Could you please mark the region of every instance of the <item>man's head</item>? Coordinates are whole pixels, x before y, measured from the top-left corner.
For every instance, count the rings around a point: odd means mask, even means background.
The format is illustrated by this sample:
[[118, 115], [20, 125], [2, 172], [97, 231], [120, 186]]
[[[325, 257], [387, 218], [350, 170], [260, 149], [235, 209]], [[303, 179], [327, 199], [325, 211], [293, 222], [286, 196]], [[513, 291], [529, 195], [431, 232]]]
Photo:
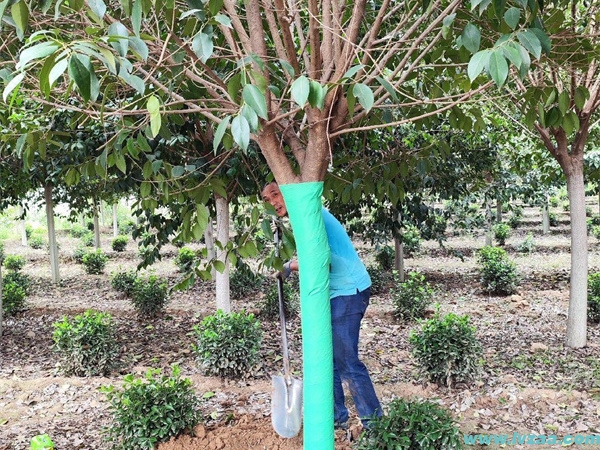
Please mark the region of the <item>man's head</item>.
[[261, 193], [261, 194], [264, 201], [271, 204], [274, 208], [276, 212], [279, 217], [283, 217], [287, 215], [287, 209], [282, 195], [278, 185], [276, 182], [273, 182], [266, 184]]

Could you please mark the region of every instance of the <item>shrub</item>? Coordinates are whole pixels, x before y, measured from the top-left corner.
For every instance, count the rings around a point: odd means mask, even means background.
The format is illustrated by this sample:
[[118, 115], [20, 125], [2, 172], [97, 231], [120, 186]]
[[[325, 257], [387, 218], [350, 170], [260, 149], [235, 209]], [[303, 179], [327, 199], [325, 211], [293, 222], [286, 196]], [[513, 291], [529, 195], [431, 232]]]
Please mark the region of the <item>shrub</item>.
[[76, 238], [80, 238], [87, 234], [89, 234], [89, 230], [86, 228], [78, 224], [73, 224], [71, 228], [70, 228], [68, 232], [72, 237]]
[[529, 232], [523, 242], [520, 243], [517, 247], [517, 251], [521, 253], [532, 253], [535, 248], [535, 244], [533, 236], [533, 234]]
[[20, 255], [6, 255], [3, 263], [5, 268], [9, 271], [15, 271], [13, 272], [20, 271], [25, 265], [26, 261], [24, 257]]
[[159, 278], [155, 275], [151, 275], [147, 279], [137, 278], [135, 279], [131, 293], [131, 300], [139, 316], [147, 318], [153, 318], [158, 316], [164, 308], [168, 299], [168, 292], [167, 281]]
[[[279, 296], [277, 283], [275, 283], [270, 286], [260, 304], [260, 313], [261, 317], [273, 318], [279, 316]], [[283, 295], [284, 313], [287, 318], [297, 316], [300, 308], [298, 291], [289, 283], [283, 283]]]
[[158, 444], [187, 431], [191, 431], [201, 420], [199, 409], [200, 402], [195, 394], [191, 380], [180, 377], [180, 369], [174, 365], [171, 377], [161, 374], [161, 369], [148, 369], [145, 378], [137, 379], [131, 374], [125, 375], [122, 390], [117, 390], [111, 385], [101, 387], [101, 391], [106, 394], [113, 420], [111, 425], [103, 430], [105, 438], [111, 445], [111, 449], [127, 450], [154, 449]]
[[83, 256], [82, 260], [86, 273], [91, 274], [103, 274], [108, 258], [105, 254], [101, 249], [97, 249], [89, 251]]
[[590, 323], [600, 323], [600, 272], [596, 272], [588, 275], [588, 283], [587, 318]]
[[392, 270], [393, 266], [394, 266], [395, 252], [393, 248], [386, 245], [379, 250], [376, 254], [375, 259], [379, 266], [383, 270]]
[[206, 374], [223, 377], [240, 378], [245, 377], [258, 361], [260, 345], [262, 338], [262, 330], [260, 324], [253, 314], [249, 314], [244, 311], [238, 313], [234, 312], [227, 314], [219, 309], [215, 314], [205, 317], [199, 325], [194, 326], [197, 342], [193, 347], [198, 359], [199, 364]]
[[559, 202], [560, 200], [557, 196], [553, 196], [549, 198], [549, 202], [550, 206], [555, 207], [555, 208], [559, 206]]
[[29, 275], [25, 274], [21, 272], [8, 272], [4, 277], [3, 275], [3, 280], [5, 284], [12, 283], [16, 284], [24, 290], [26, 294], [28, 294], [31, 283]]
[[421, 247], [421, 235], [419, 229], [415, 226], [410, 225], [405, 228], [404, 229], [401, 236], [401, 240], [403, 245], [404, 254], [407, 256], [412, 256], [418, 253]]
[[129, 219], [130, 220], [125, 220], [118, 223], [118, 231], [120, 235], [130, 235], [135, 228], [136, 224], [137, 223], [133, 220]]
[[549, 216], [549, 225], [553, 227], [555, 227], [559, 225], [558, 217], [557, 217], [556, 213], [550, 212], [548, 218]]
[[493, 227], [494, 236], [499, 245], [504, 246], [506, 241], [510, 234], [510, 226], [504, 223], [496, 223]]
[[264, 276], [254, 273], [248, 264], [242, 263], [233, 271], [230, 277], [230, 290], [232, 298], [237, 299], [242, 299], [260, 290], [261, 287], [264, 280]]
[[107, 375], [114, 366], [119, 352], [115, 329], [112, 322], [112, 317], [108, 314], [88, 310], [82, 315], [77, 315], [71, 321], [65, 316], [62, 321], [53, 323], [54, 330], [52, 338], [54, 342], [53, 350], [60, 356], [60, 365], [63, 372], [68, 375], [85, 376]]
[[595, 226], [600, 226], [600, 214], [593, 214], [588, 220], [587, 218], [588, 225]]
[[387, 272], [375, 266], [367, 266], [366, 268], [371, 280], [371, 295], [377, 295], [381, 294], [385, 292], [389, 283], [390, 279]]
[[425, 281], [425, 276], [417, 272], [408, 272], [405, 282], [399, 282], [399, 274], [394, 270], [394, 279], [395, 283], [391, 290], [392, 300], [394, 307], [394, 315], [398, 318], [407, 321], [417, 318], [422, 318], [427, 307], [431, 302], [433, 298], [434, 292], [429, 283]]
[[591, 217], [593, 215], [593, 211], [591, 207], [586, 205], [585, 210], [586, 217]]
[[592, 235], [597, 239], [600, 239], [600, 226], [593, 226], [591, 230]]
[[400, 398], [395, 398], [387, 406], [387, 414], [373, 419], [369, 422], [370, 427], [368, 433], [363, 433], [357, 444], [356, 450], [449, 450], [462, 448], [462, 435], [451, 413], [434, 402], [427, 400], [407, 400]]
[[2, 309], [7, 316], [11, 316], [26, 309], [26, 301], [25, 303], [26, 291], [21, 286], [14, 282], [5, 282], [3, 283], [2, 294]]
[[29, 242], [29, 246], [34, 249], [40, 249], [47, 245], [45, 241], [42, 237], [38, 236], [34, 236], [27, 242]]
[[480, 280], [485, 291], [491, 293], [501, 295], [509, 295], [515, 292], [519, 282], [519, 277], [517, 271], [516, 264], [508, 259], [506, 251], [497, 247], [486, 246], [481, 249], [478, 254], [479, 263], [481, 264], [480, 271]]
[[89, 247], [93, 247], [95, 244], [95, 237], [93, 233], [87, 232], [81, 237], [81, 241], [84, 246]]
[[514, 214], [511, 214], [507, 221], [508, 225], [513, 229], [517, 229], [520, 224], [521, 220], [521, 218], [513, 213]]
[[26, 238], [29, 239], [31, 238], [33, 231], [33, 229], [31, 225], [30, 224], [26, 224], [25, 229]]
[[123, 235], [119, 235], [112, 240], [111, 245], [112, 249], [117, 252], [121, 252], [125, 251], [128, 241], [128, 237]]
[[185, 272], [191, 269], [198, 257], [197, 253], [192, 249], [188, 247], [184, 247], [179, 250], [178, 254], [175, 259], [175, 263], [177, 266], [180, 272]]
[[5, 260], [4, 244], [1, 240], [0, 243], [0, 264], [3, 264], [4, 258]]
[[37, 435], [32, 438], [30, 442], [30, 450], [54, 450], [55, 448], [54, 444], [49, 435], [44, 434], [42, 435]]
[[119, 292], [123, 293], [128, 297], [132, 295], [137, 277], [137, 272], [134, 270], [130, 270], [128, 271], [121, 271], [112, 273], [110, 279], [111, 283], [111, 287]]
[[411, 331], [409, 341], [413, 347], [412, 352], [422, 369], [426, 374], [429, 380], [435, 383], [451, 387], [454, 383], [474, 380], [479, 376], [482, 356], [482, 347], [475, 334], [476, 328], [470, 325], [468, 316], [459, 316], [453, 313], [440, 317], [439, 310], [433, 318], [423, 322], [420, 331]]
[[567, 200], [562, 203], [562, 208], [564, 212], [568, 212], [570, 209], [570, 202]]
[[82, 246], [84, 245], [79, 245], [73, 252], [73, 258], [77, 263], [82, 264], [83, 264], [83, 258], [91, 249], [90, 247]]

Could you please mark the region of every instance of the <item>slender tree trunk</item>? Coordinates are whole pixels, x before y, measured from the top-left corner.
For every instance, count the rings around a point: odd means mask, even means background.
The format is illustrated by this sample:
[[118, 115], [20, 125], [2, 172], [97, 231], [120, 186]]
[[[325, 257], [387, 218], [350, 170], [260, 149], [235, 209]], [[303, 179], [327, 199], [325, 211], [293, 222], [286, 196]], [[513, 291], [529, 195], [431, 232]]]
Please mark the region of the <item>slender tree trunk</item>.
[[542, 228], [543, 234], [548, 234], [550, 231], [549, 205], [548, 198], [547, 194], [546, 193], [544, 200], [544, 202], [541, 209], [542, 215]]
[[395, 269], [398, 273], [400, 283], [405, 281], [405, 272], [404, 255], [403, 244], [399, 236], [394, 237], [395, 251]]
[[567, 184], [570, 206], [571, 234], [571, 263], [570, 296], [567, 324], [567, 337], [566, 342], [569, 347], [580, 348], [587, 344], [587, 287], [588, 265], [588, 252], [587, 229], [585, 209], [585, 188], [582, 161], [573, 173], [567, 174]]
[[485, 216], [486, 218], [485, 244], [487, 246], [492, 246], [492, 238], [493, 234], [492, 227], [492, 217], [493, 217], [490, 199], [486, 199], [486, 212]]
[[502, 207], [503, 205], [501, 200], [499, 199], [497, 199], [496, 210], [496, 220], [498, 223], [502, 222], [503, 217], [502, 216]]
[[118, 235], [118, 220], [117, 216], [118, 208], [118, 200], [117, 202], [113, 204], [112, 210], [113, 228], [113, 236], [115, 239]]
[[227, 246], [229, 239], [229, 205], [227, 199], [216, 194], [216, 198], [217, 246], [216, 254], [217, 260], [223, 263], [224, 267], [222, 272], [216, 271], [216, 307], [226, 313], [231, 311], [229, 280], [229, 264], [227, 256]]
[[[205, 243], [207, 251], [207, 256], [209, 261], [213, 261], [216, 257], [215, 250], [215, 246], [213, 230], [213, 222], [211, 217], [209, 216], [207, 226], [204, 233]], [[213, 265], [211, 269], [211, 278], [214, 280], [216, 276], [216, 272]]]
[[93, 205], [93, 214], [94, 236], [94, 240], [96, 250], [101, 248], [100, 235], [100, 228], [99, 219], [98, 208], [98, 204], [95, 199]]
[[104, 206], [104, 202], [100, 200], [99, 203], [100, 218], [101, 220], [102, 226], [106, 226], [106, 216], [105, 211], [106, 213]]
[[60, 279], [57, 243], [56, 238], [54, 217], [53, 208], [52, 189], [53, 191], [52, 185], [46, 185], [44, 189], [46, 208], [46, 214], [48, 237], [49, 248], [52, 278], [53, 283], [59, 283]]
[[27, 237], [26, 222], [24, 216], [24, 209], [22, 205], [19, 205], [19, 218], [20, 216], [19, 224], [21, 235], [21, 242], [23, 246], [27, 246], [28, 241]]
[[2, 337], [3, 331], [3, 284], [2, 271], [1, 267], [3, 262], [1, 258], [0, 259], [0, 338]]

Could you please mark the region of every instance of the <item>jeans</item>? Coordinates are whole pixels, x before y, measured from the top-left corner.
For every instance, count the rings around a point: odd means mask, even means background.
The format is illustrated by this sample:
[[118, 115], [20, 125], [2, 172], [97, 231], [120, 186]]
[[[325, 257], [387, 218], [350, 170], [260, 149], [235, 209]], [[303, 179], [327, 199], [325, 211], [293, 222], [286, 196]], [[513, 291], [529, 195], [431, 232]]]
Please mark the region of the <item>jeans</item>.
[[361, 321], [369, 303], [370, 287], [353, 295], [336, 297], [331, 300], [332, 328], [333, 336], [334, 377], [334, 422], [339, 423], [347, 422], [349, 415], [345, 405], [342, 381], [346, 382], [355, 404], [359, 416], [364, 426], [368, 426], [368, 418], [374, 415], [381, 416], [382, 410], [367, 369], [358, 357], [358, 345]]

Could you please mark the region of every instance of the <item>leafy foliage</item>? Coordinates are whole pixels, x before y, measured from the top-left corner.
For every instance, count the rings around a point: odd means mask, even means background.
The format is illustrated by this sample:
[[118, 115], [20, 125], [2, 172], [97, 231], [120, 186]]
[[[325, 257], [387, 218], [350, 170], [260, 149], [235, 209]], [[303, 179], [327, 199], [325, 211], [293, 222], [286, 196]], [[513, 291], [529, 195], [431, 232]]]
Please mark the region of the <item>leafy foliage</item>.
[[501, 223], [495, 223], [492, 229], [495, 238], [499, 245], [504, 246], [508, 237], [510, 236], [510, 229], [511, 227], [507, 224], [499, 222]]
[[10, 281], [4, 281], [2, 289], [2, 309], [7, 316], [11, 316], [26, 309], [26, 291], [17, 283]]
[[516, 264], [508, 258], [506, 251], [498, 247], [485, 246], [478, 253], [478, 260], [480, 264], [480, 280], [485, 290], [490, 293], [501, 295], [509, 295], [515, 292], [520, 281], [520, 278], [517, 272]]
[[462, 435], [455, 420], [448, 410], [429, 400], [409, 400], [397, 398], [388, 403], [386, 415], [370, 419], [368, 432], [362, 434], [356, 448], [358, 450], [448, 450], [462, 448]]
[[254, 272], [249, 265], [242, 263], [240, 264], [238, 259], [238, 264], [235, 270], [231, 272], [230, 281], [230, 292], [233, 299], [243, 299], [252, 294], [260, 290], [265, 279], [263, 275]]
[[260, 345], [262, 338], [262, 331], [259, 321], [251, 314], [244, 312], [234, 312], [227, 314], [219, 309], [215, 314], [205, 317], [200, 324], [194, 327], [196, 335], [196, 343], [193, 347], [197, 356], [199, 364], [206, 374], [222, 377], [239, 378], [246, 376], [258, 361]]
[[39, 249], [43, 248], [45, 244], [45, 240], [40, 236], [34, 236], [30, 238], [28, 242], [30, 247], [34, 249]]
[[89, 230], [86, 228], [78, 224], [73, 224], [69, 230], [68, 232], [72, 237], [76, 238], [80, 238], [87, 234], [89, 234]]
[[532, 253], [535, 248], [535, 244], [533, 236], [533, 234], [529, 232], [523, 242], [520, 243], [517, 247], [517, 251], [520, 253], [528, 253], [526, 254]]
[[428, 305], [432, 302], [434, 291], [430, 284], [425, 280], [425, 276], [418, 272], [409, 272], [405, 281], [400, 283], [398, 273], [394, 271], [393, 279], [395, 283], [391, 290], [392, 301], [394, 306], [394, 316], [407, 322], [418, 318], [422, 318]]
[[137, 277], [134, 282], [131, 294], [131, 300], [139, 316], [146, 318], [155, 318], [162, 312], [168, 300], [168, 290], [167, 281], [162, 279], [155, 275], [151, 275], [146, 279]]
[[53, 350], [59, 354], [61, 370], [67, 375], [88, 376], [107, 375], [115, 366], [119, 350], [112, 318], [109, 314], [88, 310], [82, 315], [77, 315], [71, 320], [65, 316], [62, 321], [53, 323], [54, 331], [52, 336], [54, 343]]
[[127, 236], [123, 235], [119, 235], [112, 240], [111, 245], [113, 250], [117, 252], [121, 252], [125, 251], [129, 239]]
[[122, 271], [124, 270], [119, 270], [119, 271], [112, 273], [110, 279], [112, 288], [118, 291], [123, 293], [127, 296], [130, 297], [133, 293], [137, 279], [137, 272], [134, 270]]
[[25, 258], [20, 255], [6, 255], [3, 263], [5, 268], [10, 271], [19, 271], [25, 266], [26, 262]]
[[102, 387], [101, 391], [106, 394], [113, 420], [111, 426], [104, 429], [104, 434], [112, 449], [125, 450], [154, 449], [159, 444], [186, 431], [190, 431], [202, 420], [199, 408], [200, 401], [197, 397], [190, 379], [180, 377], [180, 368], [174, 366], [170, 377], [162, 374], [160, 369], [148, 369], [145, 378], [136, 378], [131, 374], [125, 375], [122, 389], [117, 389], [111, 385]]
[[413, 354], [430, 381], [450, 387], [458, 382], [469, 382], [479, 377], [482, 355], [482, 347], [476, 336], [476, 328], [470, 325], [468, 316], [459, 316], [453, 313], [440, 317], [439, 310], [434, 317], [423, 322], [420, 331], [411, 331], [409, 341], [413, 347]]
[[411, 225], [404, 228], [401, 235], [401, 243], [402, 241], [404, 251], [407, 256], [412, 256], [419, 252], [421, 245], [421, 234], [419, 230], [416, 226]]
[[379, 249], [376, 254], [375, 259], [379, 266], [381, 270], [388, 271], [392, 270], [394, 266], [395, 254], [394, 249], [387, 245]]
[[4, 283], [13, 283], [20, 287], [27, 294], [31, 285], [31, 280], [29, 275], [21, 272], [8, 272], [3, 278]]
[[591, 323], [600, 323], [600, 272], [595, 272], [588, 275], [588, 289], [587, 316], [587, 320]]
[[[273, 283], [267, 290], [264, 297], [259, 305], [261, 317], [272, 318], [279, 317], [279, 300], [278, 287], [276, 283]], [[285, 282], [287, 283], [283, 283], [283, 306], [285, 317], [288, 318], [293, 317], [298, 315], [300, 308], [300, 303], [299, 294], [292, 284]]]
[[373, 265], [366, 266], [366, 268], [371, 280], [371, 295], [378, 295], [386, 292], [389, 283], [391, 278], [388, 274], [389, 272], [378, 267]]
[[91, 274], [103, 274], [108, 258], [104, 252], [100, 249], [99, 249], [89, 251], [83, 255], [82, 262], [84, 266], [86, 273]]
[[175, 259], [175, 263], [181, 272], [185, 272], [191, 269], [198, 258], [198, 254], [192, 249], [188, 247], [180, 248], [178, 254]]

